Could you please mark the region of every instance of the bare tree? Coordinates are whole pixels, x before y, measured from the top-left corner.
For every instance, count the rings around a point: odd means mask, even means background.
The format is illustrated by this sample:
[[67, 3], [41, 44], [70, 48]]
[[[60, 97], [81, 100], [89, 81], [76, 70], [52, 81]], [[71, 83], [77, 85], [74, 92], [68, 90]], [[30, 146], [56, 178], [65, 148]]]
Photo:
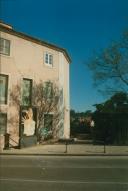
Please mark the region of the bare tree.
[[[21, 98], [20, 93], [21, 95], [20, 91], [21, 93], [20, 89], [21, 89], [19, 85], [13, 85], [11, 90], [10, 91], [10, 96], [9, 107], [12, 107], [13, 111], [13, 114], [12, 111], [10, 116], [9, 117], [8, 122], [12, 127], [13, 125], [13, 129], [10, 129], [10, 134], [12, 130], [12, 133], [13, 131], [12, 135], [15, 134], [17, 134], [18, 136], [19, 132], [19, 128], [16, 127], [19, 125], [19, 120], [20, 116], [19, 115]], [[15, 115], [14, 113], [15, 111]]]
[[128, 29], [123, 35], [119, 42], [112, 43], [109, 47], [105, 49], [101, 52], [92, 57], [92, 58], [89, 62], [88, 66], [91, 71], [92, 71], [93, 75], [94, 85], [99, 88], [100, 86], [100, 91], [104, 91], [108, 93], [115, 93], [119, 91], [128, 91]]
[[17, 108], [18, 112], [19, 111], [21, 102], [21, 89], [19, 85], [17, 84], [18, 85], [13, 85], [11, 90], [10, 91], [10, 103]]
[[[37, 107], [38, 109], [38, 130], [46, 128], [52, 131], [52, 136], [57, 138], [59, 131], [61, 131], [62, 126], [61, 122], [63, 121], [64, 115], [64, 109], [65, 108], [61, 107], [61, 99], [63, 95], [62, 91], [54, 82], [54, 84], [50, 81], [43, 83], [41, 80], [40, 83], [36, 84], [35, 85], [33, 88], [33, 105]], [[51, 117], [53, 119], [50, 119], [50, 115]], [[51, 125], [51, 129], [49, 128]]]
[[[39, 83], [34, 85], [32, 88], [32, 105], [29, 107], [34, 106], [37, 108], [37, 126], [38, 134], [40, 131], [38, 130], [43, 129], [49, 129], [50, 132], [51, 130], [51, 136], [53, 137], [57, 137], [60, 131], [64, 130], [63, 129], [64, 110], [63, 103], [61, 103], [61, 101], [63, 98], [63, 94], [62, 89], [61, 89], [54, 83], [53, 83], [50, 81], [43, 83], [41, 80]], [[20, 107], [22, 104], [22, 96], [21, 89], [19, 85], [15, 85], [10, 91], [10, 96], [12, 105], [16, 108], [18, 115], [20, 111]], [[12, 118], [11, 117], [10, 122], [11, 124], [14, 120], [15, 122], [15, 115], [12, 120]]]

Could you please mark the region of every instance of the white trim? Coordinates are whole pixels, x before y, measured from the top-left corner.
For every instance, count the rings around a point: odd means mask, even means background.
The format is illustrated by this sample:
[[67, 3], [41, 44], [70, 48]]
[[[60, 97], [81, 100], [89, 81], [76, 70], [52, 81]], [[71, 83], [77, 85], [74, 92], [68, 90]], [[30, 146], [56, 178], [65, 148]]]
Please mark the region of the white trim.
[[[53, 68], [53, 64], [54, 66], [53, 62], [54, 62], [53, 58], [53, 54], [49, 52], [45, 51], [44, 54], [44, 64], [49, 67], [52, 68]], [[45, 62], [46, 54], [48, 55], [48, 59], [48, 63]], [[51, 59], [49, 57], [52, 56], [52, 63], [50, 65], [49, 61]]]

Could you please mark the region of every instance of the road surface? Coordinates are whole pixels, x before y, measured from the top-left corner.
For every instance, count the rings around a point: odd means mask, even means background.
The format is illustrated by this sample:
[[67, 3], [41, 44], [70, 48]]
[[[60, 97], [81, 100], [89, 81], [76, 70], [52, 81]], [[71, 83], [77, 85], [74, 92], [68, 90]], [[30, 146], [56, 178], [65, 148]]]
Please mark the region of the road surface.
[[93, 157], [87, 157], [55, 156], [0, 156], [0, 190], [3, 191], [64, 191], [128, 191], [128, 157], [113, 157], [107, 156], [97, 157], [91, 156]]

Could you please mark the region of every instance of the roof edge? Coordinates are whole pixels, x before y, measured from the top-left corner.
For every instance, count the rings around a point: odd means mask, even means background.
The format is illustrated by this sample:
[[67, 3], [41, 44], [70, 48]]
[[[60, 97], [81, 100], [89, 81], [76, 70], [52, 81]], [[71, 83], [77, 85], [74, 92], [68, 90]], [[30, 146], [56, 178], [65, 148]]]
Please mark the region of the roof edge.
[[[11, 27], [7, 27], [10, 26], [11, 25], [6, 24], [4, 24], [2, 21], [0, 24], [0, 30], [7, 33], [12, 34], [21, 38], [24, 38], [22, 39], [28, 40], [35, 43], [42, 45], [44, 45], [55, 50], [57, 50], [63, 53], [69, 63], [71, 63], [71, 59], [69, 55], [66, 50], [66, 49], [59, 47], [53, 44], [40, 39], [36, 38], [24, 33], [20, 32], [19, 32], [15, 30]], [[8, 25], [9, 26], [5, 26], [7, 25]]]

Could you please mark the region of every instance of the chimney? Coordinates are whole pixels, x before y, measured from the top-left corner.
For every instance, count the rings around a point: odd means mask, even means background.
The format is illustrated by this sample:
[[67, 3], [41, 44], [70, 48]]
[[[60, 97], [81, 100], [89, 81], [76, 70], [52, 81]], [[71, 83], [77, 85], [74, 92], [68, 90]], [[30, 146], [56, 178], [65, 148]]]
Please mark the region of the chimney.
[[0, 20], [0, 26], [4, 27], [8, 29], [12, 29], [12, 26], [8, 24], [7, 24]]

